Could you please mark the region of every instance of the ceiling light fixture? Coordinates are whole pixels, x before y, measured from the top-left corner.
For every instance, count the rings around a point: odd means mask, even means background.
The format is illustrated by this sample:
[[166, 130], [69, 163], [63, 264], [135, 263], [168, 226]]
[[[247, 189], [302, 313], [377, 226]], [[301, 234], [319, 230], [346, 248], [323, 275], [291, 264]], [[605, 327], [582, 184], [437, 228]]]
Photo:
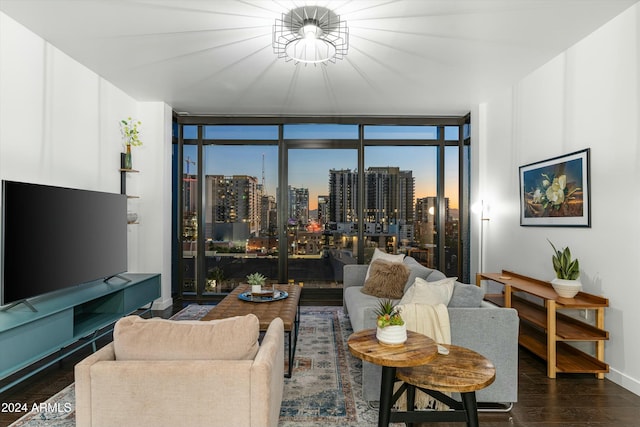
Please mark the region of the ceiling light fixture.
[[341, 21], [339, 16], [329, 9], [317, 6], [302, 6], [283, 14], [281, 19], [276, 19], [273, 29], [273, 48], [278, 57], [295, 63], [314, 64], [326, 64], [341, 59], [347, 54], [349, 36], [346, 21]]

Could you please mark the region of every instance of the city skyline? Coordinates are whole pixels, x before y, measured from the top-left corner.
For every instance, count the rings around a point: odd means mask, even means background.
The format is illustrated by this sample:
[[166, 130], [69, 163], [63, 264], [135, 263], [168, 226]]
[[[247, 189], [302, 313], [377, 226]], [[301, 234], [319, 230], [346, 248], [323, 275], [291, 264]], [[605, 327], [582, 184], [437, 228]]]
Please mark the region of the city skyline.
[[[256, 177], [262, 183], [264, 157], [264, 179], [266, 194], [275, 196], [277, 188], [278, 164], [277, 146], [265, 145], [207, 145], [204, 151], [204, 175], [247, 175]], [[289, 149], [289, 186], [297, 188], [307, 188], [309, 192], [309, 210], [316, 210], [318, 196], [328, 194], [329, 173], [331, 169], [344, 169], [357, 170], [357, 152], [353, 149]], [[431, 146], [366, 146], [365, 151], [365, 169], [372, 167], [398, 167], [402, 170], [411, 170], [415, 179], [415, 199], [436, 196], [437, 160], [437, 147]], [[457, 147], [445, 147], [445, 195], [451, 202], [451, 208], [458, 209], [458, 164]], [[187, 144], [184, 148], [184, 173], [196, 174], [197, 148]]]

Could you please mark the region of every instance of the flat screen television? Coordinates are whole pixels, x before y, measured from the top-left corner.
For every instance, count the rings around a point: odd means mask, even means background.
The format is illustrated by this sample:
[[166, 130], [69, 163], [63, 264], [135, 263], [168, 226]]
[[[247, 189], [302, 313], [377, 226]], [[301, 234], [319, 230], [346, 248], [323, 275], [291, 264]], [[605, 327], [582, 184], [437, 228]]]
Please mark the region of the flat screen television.
[[0, 305], [14, 304], [36, 296], [93, 281], [110, 277], [127, 271], [127, 204], [126, 195], [3, 180], [2, 185], [2, 253]]

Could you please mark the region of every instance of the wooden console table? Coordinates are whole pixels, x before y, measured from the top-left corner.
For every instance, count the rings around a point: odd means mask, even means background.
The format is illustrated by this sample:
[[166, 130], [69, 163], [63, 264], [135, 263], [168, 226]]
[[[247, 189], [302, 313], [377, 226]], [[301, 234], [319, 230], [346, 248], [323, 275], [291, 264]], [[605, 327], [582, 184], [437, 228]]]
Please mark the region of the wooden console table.
[[[580, 291], [574, 298], [565, 298], [558, 296], [550, 283], [525, 276], [504, 269], [501, 273], [476, 273], [476, 284], [480, 286], [482, 280], [488, 280], [502, 284], [504, 289], [502, 294], [486, 294], [485, 299], [499, 306], [516, 308], [520, 318], [519, 344], [543, 359], [547, 361], [547, 377], [556, 378], [556, 373], [595, 373], [598, 379], [603, 379], [605, 373], [609, 372], [609, 366], [604, 361], [604, 341], [609, 339], [609, 333], [604, 330], [604, 313], [609, 304], [608, 299]], [[590, 310], [595, 311], [595, 326], [565, 314], [558, 313], [557, 309]], [[595, 342], [595, 357], [588, 354], [568, 344], [568, 342]], [[542, 300], [543, 305], [537, 303], [518, 293], [524, 293]]]

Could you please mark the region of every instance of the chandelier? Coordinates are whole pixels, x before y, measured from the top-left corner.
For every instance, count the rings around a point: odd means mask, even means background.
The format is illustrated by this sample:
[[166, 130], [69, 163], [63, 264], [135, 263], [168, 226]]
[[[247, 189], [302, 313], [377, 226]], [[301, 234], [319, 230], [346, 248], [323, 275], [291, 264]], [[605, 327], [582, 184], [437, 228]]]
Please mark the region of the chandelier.
[[276, 19], [273, 29], [273, 48], [278, 57], [295, 63], [314, 64], [324, 64], [341, 59], [348, 53], [348, 29], [345, 21], [341, 21], [339, 16], [328, 8], [317, 6], [303, 6], [294, 9], [282, 15], [281, 19]]

